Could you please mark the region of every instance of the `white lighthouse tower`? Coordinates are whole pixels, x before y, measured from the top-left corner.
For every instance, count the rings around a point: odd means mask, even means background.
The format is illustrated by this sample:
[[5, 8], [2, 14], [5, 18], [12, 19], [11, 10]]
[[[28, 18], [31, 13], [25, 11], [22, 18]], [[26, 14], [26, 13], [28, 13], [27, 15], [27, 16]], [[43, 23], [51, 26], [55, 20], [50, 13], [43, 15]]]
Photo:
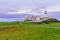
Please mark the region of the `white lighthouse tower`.
[[50, 18], [49, 17], [46, 10], [45, 9], [45, 13], [44, 13], [46, 18]]

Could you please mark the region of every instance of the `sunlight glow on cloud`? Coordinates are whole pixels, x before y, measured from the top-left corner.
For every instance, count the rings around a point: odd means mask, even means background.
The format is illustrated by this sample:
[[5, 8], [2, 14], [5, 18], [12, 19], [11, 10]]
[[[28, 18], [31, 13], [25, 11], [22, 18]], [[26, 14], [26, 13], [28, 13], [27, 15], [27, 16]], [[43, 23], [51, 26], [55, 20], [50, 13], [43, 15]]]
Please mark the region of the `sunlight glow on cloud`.
[[8, 14], [26, 14], [31, 12], [33, 10], [31, 9], [21, 9], [15, 12], [8, 12]]
[[[8, 12], [8, 14], [30, 14], [39, 15], [39, 13], [44, 12], [45, 8], [46, 7], [42, 7], [30, 8], [26, 7], [22, 7], [17, 10], [13, 12]], [[12, 10], [14, 10], [13, 8]]]
[[34, 9], [33, 8], [29, 8], [23, 7], [13, 12], [8, 12], [8, 14], [30, 14], [39, 15], [40, 13], [44, 13], [45, 10], [48, 10], [46, 11], [51, 12], [60, 11], [60, 7], [59, 9], [60, 6], [58, 5], [52, 5], [54, 6], [45, 7], [47, 8], [42, 8], [42, 9], [38, 7]]

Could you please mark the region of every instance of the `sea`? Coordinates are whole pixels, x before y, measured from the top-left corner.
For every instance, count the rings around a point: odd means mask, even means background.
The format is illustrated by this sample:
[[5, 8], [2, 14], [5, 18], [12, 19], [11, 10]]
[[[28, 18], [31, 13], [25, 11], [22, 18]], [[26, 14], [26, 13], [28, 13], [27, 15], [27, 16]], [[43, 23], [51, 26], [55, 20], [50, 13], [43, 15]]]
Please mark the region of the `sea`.
[[0, 18], [0, 22], [8, 22], [19, 21], [24, 20], [24, 18]]

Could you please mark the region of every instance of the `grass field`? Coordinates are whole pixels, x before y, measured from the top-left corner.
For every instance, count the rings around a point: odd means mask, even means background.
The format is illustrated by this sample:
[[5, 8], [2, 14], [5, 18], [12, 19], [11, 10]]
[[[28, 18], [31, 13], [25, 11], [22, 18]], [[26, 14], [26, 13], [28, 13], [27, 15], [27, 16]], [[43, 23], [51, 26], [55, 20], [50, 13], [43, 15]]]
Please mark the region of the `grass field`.
[[46, 23], [39, 24], [31, 23], [27, 22], [19, 24], [21, 23], [17, 22], [0, 22], [0, 40], [60, 40], [60, 29], [58, 28], [41, 28], [44, 27], [60, 27], [60, 23], [55, 23], [57, 22], [52, 23], [44, 24]]
[[20, 26], [28, 28], [32, 27], [36, 28], [34, 27], [60, 27], [60, 22], [54, 22], [46, 24], [47, 23], [35, 24], [37, 23], [26, 22], [22, 23], [18, 22], [0, 22], [0, 28], [9, 27], [15, 26], [16, 27], [22, 27]]

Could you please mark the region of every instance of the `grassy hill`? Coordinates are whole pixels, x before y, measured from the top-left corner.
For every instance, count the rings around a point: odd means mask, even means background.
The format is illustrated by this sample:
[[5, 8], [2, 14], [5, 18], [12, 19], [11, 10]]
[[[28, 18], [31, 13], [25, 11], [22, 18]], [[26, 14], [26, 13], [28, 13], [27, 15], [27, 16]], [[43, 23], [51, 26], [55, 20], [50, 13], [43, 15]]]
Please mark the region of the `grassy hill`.
[[60, 30], [59, 32], [60, 29], [48, 28], [23, 28], [19, 27], [15, 28], [17, 27], [11, 27], [13, 28], [8, 28], [0, 29], [0, 40], [60, 40]]
[[[22, 23], [18, 22], [0, 22], [0, 40], [60, 40], [60, 28], [52, 28], [53, 27], [60, 27], [60, 23], [58, 22], [54, 22], [46, 24], [46, 23], [37, 24], [33, 23], [27, 21], [27, 22]], [[49, 28], [50, 26], [51, 28]], [[46, 28], [45, 29], [45, 27], [46, 27]], [[47, 27], [48, 27], [48, 28], [47, 29]]]

